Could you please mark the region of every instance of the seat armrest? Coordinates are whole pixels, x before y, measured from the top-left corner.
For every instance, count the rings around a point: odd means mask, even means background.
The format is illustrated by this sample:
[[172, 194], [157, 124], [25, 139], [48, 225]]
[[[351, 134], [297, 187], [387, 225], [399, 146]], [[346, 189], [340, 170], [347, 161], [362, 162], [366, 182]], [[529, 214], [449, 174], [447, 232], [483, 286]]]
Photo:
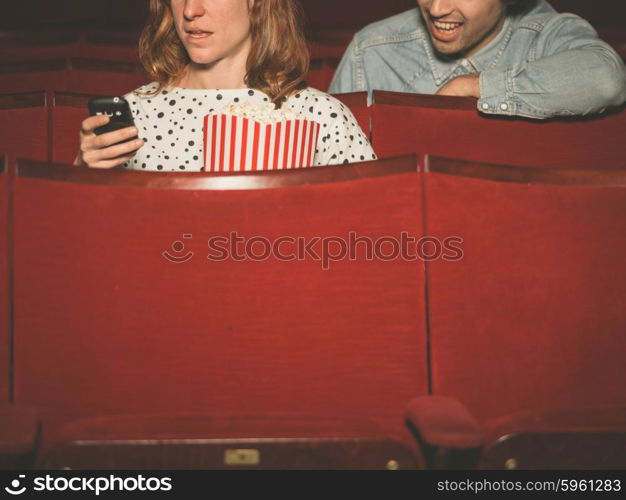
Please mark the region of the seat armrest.
[[438, 396], [425, 396], [414, 399], [408, 404], [406, 417], [410, 428], [414, 433], [419, 443], [428, 466], [434, 468], [460, 468], [464, 469], [473, 468], [477, 465], [482, 449], [484, 440], [482, 430], [478, 423], [465, 407], [455, 399]]

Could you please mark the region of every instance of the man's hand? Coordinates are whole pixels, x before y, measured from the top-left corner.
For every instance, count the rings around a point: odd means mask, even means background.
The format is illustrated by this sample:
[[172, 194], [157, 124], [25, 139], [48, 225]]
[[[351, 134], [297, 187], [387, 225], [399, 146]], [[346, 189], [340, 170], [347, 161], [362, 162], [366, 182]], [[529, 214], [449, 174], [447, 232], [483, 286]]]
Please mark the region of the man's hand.
[[479, 79], [480, 73], [475, 73], [477, 74], [465, 75], [454, 78], [442, 86], [436, 93], [437, 95], [460, 96], [467, 96], [480, 98], [480, 88]]

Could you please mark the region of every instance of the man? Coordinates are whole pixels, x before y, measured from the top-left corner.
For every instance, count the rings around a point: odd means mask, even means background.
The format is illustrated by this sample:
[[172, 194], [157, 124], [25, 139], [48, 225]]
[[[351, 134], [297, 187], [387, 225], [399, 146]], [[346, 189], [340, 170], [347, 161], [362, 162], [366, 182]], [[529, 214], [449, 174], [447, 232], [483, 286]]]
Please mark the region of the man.
[[370, 25], [356, 34], [341, 62], [330, 88], [331, 94], [378, 89], [405, 92], [477, 97], [479, 110], [485, 113], [541, 118], [557, 116], [583, 115], [602, 111], [608, 106], [622, 104], [626, 99], [626, 70], [621, 59], [614, 50], [601, 40], [588, 22], [571, 14], [559, 14], [544, 0], [417, 0], [418, 8]]

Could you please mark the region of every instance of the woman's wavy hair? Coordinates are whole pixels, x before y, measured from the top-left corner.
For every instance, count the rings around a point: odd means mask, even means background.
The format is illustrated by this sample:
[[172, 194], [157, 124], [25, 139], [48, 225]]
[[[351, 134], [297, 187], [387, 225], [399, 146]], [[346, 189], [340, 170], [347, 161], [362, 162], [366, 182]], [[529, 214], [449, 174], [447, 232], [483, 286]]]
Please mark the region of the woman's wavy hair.
[[[255, 0], [250, 12], [252, 45], [247, 62], [245, 82], [248, 87], [260, 90], [268, 95], [276, 107], [280, 107], [286, 99], [294, 93], [306, 87], [305, 76], [309, 68], [309, 54], [304, 34], [302, 9], [296, 0]], [[148, 20], [141, 36], [139, 47], [140, 61], [151, 78], [158, 83], [158, 87], [148, 95], [154, 95], [181, 77], [190, 59], [175, 29], [170, 0], [150, 0]]]

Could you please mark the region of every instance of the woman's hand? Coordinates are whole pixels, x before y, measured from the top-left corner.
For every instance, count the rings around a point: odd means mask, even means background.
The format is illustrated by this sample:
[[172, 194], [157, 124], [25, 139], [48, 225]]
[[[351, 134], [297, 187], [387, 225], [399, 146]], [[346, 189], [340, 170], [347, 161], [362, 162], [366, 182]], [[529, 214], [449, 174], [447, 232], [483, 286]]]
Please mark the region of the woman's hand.
[[95, 135], [95, 129], [108, 123], [110, 118], [104, 115], [92, 116], [83, 121], [80, 136], [80, 149], [73, 165], [95, 168], [113, 168], [131, 159], [137, 150], [144, 145], [143, 139], [137, 139], [127, 142], [121, 142], [138, 135], [138, 130], [133, 126], [99, 135]]

